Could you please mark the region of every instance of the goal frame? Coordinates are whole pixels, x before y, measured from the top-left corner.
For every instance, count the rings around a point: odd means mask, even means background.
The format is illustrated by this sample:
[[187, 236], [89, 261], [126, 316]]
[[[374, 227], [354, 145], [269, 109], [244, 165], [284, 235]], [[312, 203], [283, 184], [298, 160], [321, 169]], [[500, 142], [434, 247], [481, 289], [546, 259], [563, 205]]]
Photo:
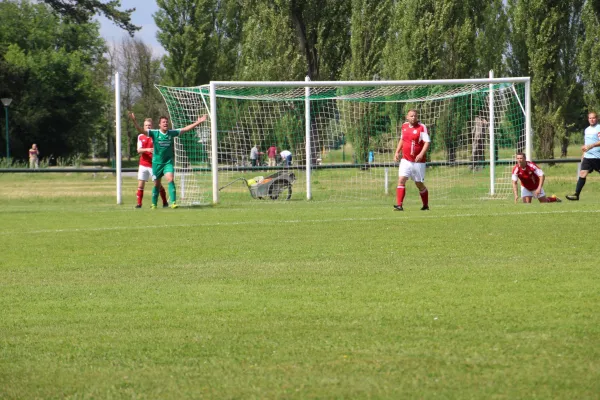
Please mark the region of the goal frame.
[[[511, 83], [523, 83], [525, 88], [525, 103], [524, 107], [525, 119], [525, 146], [526, 160], [532, 160], [531, 97], [531, 77], [514, 77], [494, 78], [491, 70], [489, 78], [469, 79], [415, 80], [356, 81], [310, 81], [309, 76], [303, 81], [211, 81], [209, 85], [209, 95], [211, 107], [209, 107], [212, 155], [218, 154], [217, 128], [218, 124], [217, 106], [218, 96], [216, 95], [218, 88], [222, 86], [233, 87], [270, 87], [305, 88], [305, 139], [306, 163], [305, 167], [306, 179], [306, 200], [312, 200], [311, 175], [311, 154], [310, 129], [311, 125], [310, 108], [311, 102], [310, 98], [311, 88], [339, 86], [353, 87], [364, 86], [376, 87], [391, 86], [407, 86], [446, 85], [490, 84], [490, 95], [490, 121], [489, 125], [490, 149], [490, 154], [494, 154], [494, 115], [493, 88], [494, 84]], [[217, 204], [219, 200], [218, 157], [214, 156], [211, 159], [213, 203]], [[494, 180], [495, 162], [494, 157], [490, 157], [490, 196], [495, 194]]]

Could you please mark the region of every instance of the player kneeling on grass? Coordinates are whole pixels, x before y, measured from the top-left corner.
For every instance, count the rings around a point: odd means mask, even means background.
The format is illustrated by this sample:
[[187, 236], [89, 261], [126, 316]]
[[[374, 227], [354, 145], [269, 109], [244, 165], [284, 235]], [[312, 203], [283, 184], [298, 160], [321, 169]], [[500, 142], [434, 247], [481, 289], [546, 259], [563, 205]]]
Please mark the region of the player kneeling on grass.
[[152, 194], [152, 209], [156, 208], [159, 194], [159, 189], [162, 185], [161, 180], [163, 176], [167, 179], [171, 208], [177, 208], [176, 197], [176, 190], [174, 180], [174, 154], [173, 150], [174, 146], [174, 138], [195, 128], [207, 119], [207, 115], [202, 115], [193, 123], [181, 129], [168, 129], [168, 125], [169, 121], [167, 117], [161, 116], [159, 119], [159, 130], [149, 129], [145, 131], [141, 129], [134, 118], [132, 118], [135, 126], [138, 132], [144, 133], [153, 140], [153, 156], [152, 163], [153, 179], [155, 183]]
[[543, 171], [534, 163], [526, 160], [524, 153], [520, 152], [516, 154], [517, 164], [513, 167], [512, 174], [513, 191], [515, 204], [518, 202], [517, 181], [520, 180], [521, 184], [521, 196], [524, 203], [531, 203], [534, 197], [538, 199], [540, 203], [561, 202], [561, 200], [554, 195], [550, 197], [546, 197], [543, 188], [545, 177]]
[[[138, 136], [137, 145], [137, 151], [140, 156], [138, 172], [138, 187], [136, 195], [137, 201], [136, 208], [141, 208], [144, 192], [145, 184], [152, 176], [152, 166], [153, 144], [152, 139], [148, 137], [145, 133], [140, 133]], [[163, 202], [163, 207], [168, 207], [168, 204], [164, 187], [161, 185], [159, 190], [161, 198]], [[144, 121], [144, 127], [143, 132], [152, 129], [152, 119], [147, 117]], [[130, 118], [135, 119], [135, 115], [130, 111]]]
[[426, 163], [426, 153], [430, 145], [430, 138], [426, 126], [418, 121], [418, 114], [416, 110], [412, 109], [407, 112], [407, 122], [397, 129], [401, 131], [400, 138], [394, 158], [397, 163], [400, 157], [400, 153], [402, 153], [402, 157], [399, 168], [399, 177], [397, 189], [397, 203], [394, 207], [394, 211], [403, 211], [403, 202], [405, 195], [405, 184], [410, 177], [413, 180], [419, 190], [423, 205], [421, 210], [429, 210], [428, 201], [428, 190], [424, 184]]

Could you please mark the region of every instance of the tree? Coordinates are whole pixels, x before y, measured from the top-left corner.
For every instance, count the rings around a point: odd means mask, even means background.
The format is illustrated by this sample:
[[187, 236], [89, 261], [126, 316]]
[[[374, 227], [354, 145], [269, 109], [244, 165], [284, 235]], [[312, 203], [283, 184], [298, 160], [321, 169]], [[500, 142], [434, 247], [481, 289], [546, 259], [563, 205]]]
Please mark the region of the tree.
[[384, 52], [383, 67], [383, 75], [390, 79], [433, 79], [468, 78], [472, 77], [477, 66], [477, 56], [475, 52], [476, 32], [481, 23], [485, 7], [481, 2], [474, 0], [463, 1], [455, 0], [400, 0], [394, 4], [388, 39]]
[[47, 4], [56, 12], [64, 17], [68, 17], [78, 23], [89, 23], [94, 14], [102, 14], [115, 23], [119, 27], [127, 31], [132, 36], [140, 27], [136, 26], [131, 23], [131, 15], [135, 10], [135, 8], [129, 9], [122, 11], [117, 8], [120, 7], [120, 1], [116, 0], [112, 0], [105, 3], [98, 0], [42, 0]]
[[483, 8], [478, 17], [478, 22], [475, 27], [475, 49], [476, 65], [473, 72], [473, 77], [484, 77], [488, 76], [490, 70], [494, 71], [496, 77], [505, 76], [507, 72], [507, 68], [505, 58], [507, 50], [508, 38], [508, 19], [504, 5], [504, 0], [491, 0], [488, 2], [481, 2]]
[[351, 56], [346, 61], [343, 75], [344, 79], [351, 80], [369, 80], [379, 76], [381, 72], [381, 66], [382, 56], [389, 32], [390, 14], [392, 4], [392, 0], [352, 0], [351, 23], [351, 33], [350, 46]]
[[164, 102], [159, 92], [153, 85], [160, 83], [164, 71], [161, 64], [161, 58], [153, 53], [152, 47], [140, 40], [134, 40], [134, 55], [135, 65], [134, 74], [135, 80], [138, 86], [139, 97], [136, 103], [136, 108], [141, 108], [146, 115], [155, 119], [162, 115], [166, 114]]
[[216, 0], [215, 7], [213, 13], [214, 18], [213, 22], [214, 30], [210, 38], [210, 43], [213, 60], [212, 67], [210, 71], [210, 80], [228, 80], [235, 79], [239, 70], [240, 56], [239, 58], [242, 36], [242, 30], [244, 26], [244, 12], [238, 1], [224, 0]]
[[211, 51], [211, 43], [209, 39], [214, 30], [213, 19], [213, 13], [215, 0], [156, 0], [159, 10], [154, 15], [154, 19], [159, 30], [158, 39], [168, 53], [164, 58], [165, 72], [170, 85], [177, 86], [195, 86], [209, 82], [214, 61], [214, 55]]
[[[376, 79], [381, 73], [382, 54], [385, 46], [392, 2], [391, 0], [352, 0], [351, 29], [352, 33], [350, 47], [352, 56], [346, 62], [343, 74], [343, 80], [367, 80]], [[352, 142], [356, 160], [361, 163], [367, 162], [369, 150], [373, 150], [377, 141], [377, 129], [371, 129], [378, 119], [377, 115], [388, 105], [372, 103], [339, 102], [340, 118], [345, 121], [344, 126], [348, 127], [345, 133], [347, 140]]]
[[343, 67], [349, 55], [350, 34], [349, 29], [351, 4], [349, 0], [310, 0], [306, 1], [294, 0], [242, 0], [244, 10], [240, 20], [243, 25], [240, 45], [241, 61], [238, 68], [238, 77], [247, 79], [256, 77], [281, 80], [285, 79], [302, 80], [307, 76], [314, 80], [332, 80], [339, 79]]
[[281, 0], [283, 10], [289, 15], [294, 28], [300, 51], [306, 63], [306, 73], [311, 80], [334, 80], [338, 78], [349, 54], [350, 48], [349, 44], [350, 34], [348, 28], [351, 11], [351, 2], [347, 0]]
[[0, 90], [0, 97], [12, 97], [11, 114], [11, 147], [15, 156], [25, 158], [27, 148], [34, 142], [39, 144], [43, 156], [51, 155], [62, 156], [88, 152], [91, 140], [97, 133], [95, 124], [102, 115], [97, 111], [103, 108], [103, 88], [97, 84], [95, 71], [103, 65], [104, 42], [99, 37], [97, 24], [72, 24], [53, 14], [45, 4], [32, 4], [25, 2], [8, 1], [0, 3], [0, 23], [3, 28], [0, 33], [0, 76], [7, 77]]
[[135, 44], [134, 39], [128, 38], [123, 38], [118, 49], [118, 68], [121, 75], [121, 100], [124, 117], [124, 128], [126, 144], [124, 148], [125, 154], [130, 162], [136, 141], [134, 139], [137, 135], [137, 131], [127, 116], [127, 112], [133, 110], [134, 97], [137, 97], [136, 88], [135, 70], [137, 67], [135, 57]]
[[583, 7], [582, 16], [583, 33], [579, 38], [578, 48], [580, 49], [577, 59], [581, 76], [584, 86], [584, 98], [587, 105], [588, 109], [598, 112], [600, 108], [599, 96], [600, 92], [600, 61], [598, 56], [600, 53], [600, 19], [599, 21], [600, 9], [595, 8], [600, 5], [600, 1], [586, 1]]
[[299, 50], [294, 31], [291, 25], [288, 14], [281, 8], [265, 2], [254, 2], [254, 6], [245, 10], [252, 9], [244, 17], [244, 25], [242, 31], [243, 40], [240, 45], [241, 56], [238, 75], [240, 79], [247, 80], [304, 80], [306, 74], [304, 58]]
[[[548, 2], [544, 0], [515, 0], [508, 3], [508, 13], [512, 27], [510, 41], [518, 62], [511, 65], [513, 72], [521, 72], [532, 77], [531, 90], [533, 106], [533, 128], [537, 146], [536, 153], [539, 158], [553, 158], [555, 138], [565, 137], [567, 108], [563, 103], [566, 99], [570, 99], [575, 88], [572, 83], [576, 78], [575, 69], [572, 69], [574, 41], [578, 34], [578, 17], [582, 5], [582, 1], [558, 0]], [[536, 21], [535, 25], [530, 21]]]

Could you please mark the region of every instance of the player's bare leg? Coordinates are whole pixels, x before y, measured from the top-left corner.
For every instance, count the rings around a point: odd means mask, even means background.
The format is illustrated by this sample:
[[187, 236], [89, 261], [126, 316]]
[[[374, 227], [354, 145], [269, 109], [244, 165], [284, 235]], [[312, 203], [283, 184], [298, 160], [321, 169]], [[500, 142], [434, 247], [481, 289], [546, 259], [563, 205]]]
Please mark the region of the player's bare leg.
[[522, 196], [523, 202], [523, 203], [528, 204], [530, 204], [532, 201], [532, 197], [530, 196], [524, 196], [523, 198]]

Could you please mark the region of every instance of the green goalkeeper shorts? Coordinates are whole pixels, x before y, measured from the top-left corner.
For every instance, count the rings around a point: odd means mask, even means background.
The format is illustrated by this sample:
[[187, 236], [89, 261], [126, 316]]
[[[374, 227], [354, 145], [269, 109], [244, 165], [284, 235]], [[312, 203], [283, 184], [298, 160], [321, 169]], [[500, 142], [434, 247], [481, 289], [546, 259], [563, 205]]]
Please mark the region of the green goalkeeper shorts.
[[174, 174], [174, 167], [172, 163], [168, 163], [166, 164], [153, 164], [152, 168], [153, 174], [153, 180], [161, 179], [165, 174], [169, 173]]

